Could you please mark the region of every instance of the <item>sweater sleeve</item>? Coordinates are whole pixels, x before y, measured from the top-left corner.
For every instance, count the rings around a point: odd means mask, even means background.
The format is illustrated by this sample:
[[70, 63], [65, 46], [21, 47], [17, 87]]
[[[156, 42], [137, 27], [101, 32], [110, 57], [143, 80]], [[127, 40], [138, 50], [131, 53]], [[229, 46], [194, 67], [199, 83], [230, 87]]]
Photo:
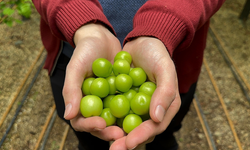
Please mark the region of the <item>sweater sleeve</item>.
[[225, 0], [149, 0], [139, 9], [134, 18], [133, 26], [133, 30], [129, 33], [125, 39], [124, 43], [129, 41], [136, 37], [143, 36], [150, 36], [155, 37], [161, 40], [167, 48], [171, 56], [172, 56], [174, 50], [179, 49], [185, 49], [190, 45], [192, 41], [196, 31], [207, 22], [212, 15], [219, 9]]
[[104, 24], [111, 32], [115, 34], [115, 33], [111, 25], [104, 14], [101, 6], [98, 0], [44, 0], [33, 0], [33, 2], [37, 10], [40, 14], [43, 20], [47, 23], [50, 28], [51, 31], [54, 36], [62, 40], [67, 41], [74, 47], [73, 37], [75, 32], [79, 28], [83, 25], [90, 22], [98, 22]]

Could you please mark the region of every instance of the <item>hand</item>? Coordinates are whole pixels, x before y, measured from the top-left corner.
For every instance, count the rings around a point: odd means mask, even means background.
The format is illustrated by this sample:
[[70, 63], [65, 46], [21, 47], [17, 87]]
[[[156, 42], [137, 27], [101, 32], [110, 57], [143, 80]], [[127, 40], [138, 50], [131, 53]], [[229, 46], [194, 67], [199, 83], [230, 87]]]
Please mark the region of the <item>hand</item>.
[[146, 143], [153, 141], [154, 137], [159, 134], [163, 132], [168, 126], [173, 118], [180, 108], [181, 102], [178, 89], [178, 85], [175, 67], [173, 62], [166, 48], [163, 43], [159, 40], [155, 38], [149, 37], [140, 37], [130, 42], [126, 43], [123, 50], [127, 51], [131, 54], [133, 61], [133, 66], [143, 68], [147, 74], [149, 80], [154, 82], [158, 85], [152, 97], [150, 107], [150, 113], [151, 119], [144, 122], [132, 131], [126, 136], [114, 141], [110, 148], [111, 150], [115, 150], [117, 149], [121, 150], [132, 149]]
[[119, 128], [114, 126], [105, 128], [106, 127], [106, 123], [104, 119], [100, 117], [96, 117], [84, 118], [81, 114], [79, 110], [80, 106], [80, 101], [83, 97], [81, 89], [82, 84], [85, 78], [93, 75], [92, 70], [92, 63], [95, 59], [100, 58], [105, 58], [112, 62], [115, 56], [121, 49], [121, 45], [119, 41], [108, 29], [103, 26], [99, 24], [94, 24], [90, 23], [83, 26], [77, 30], [74, 37], [74, 41], [76, 46], [72, 57], [67, 67], [66, 72], [65, 83], [63, 89], [63, 95], [65, 103], [66, 108], [64, 116], [66, 120], [70, 120], [72, 127], [77, 131], [82, 131], [89, 132], [94, 135], [102, 139], [107, 141], [114, 140], [120, 138], [124, 136], [124, 132]]

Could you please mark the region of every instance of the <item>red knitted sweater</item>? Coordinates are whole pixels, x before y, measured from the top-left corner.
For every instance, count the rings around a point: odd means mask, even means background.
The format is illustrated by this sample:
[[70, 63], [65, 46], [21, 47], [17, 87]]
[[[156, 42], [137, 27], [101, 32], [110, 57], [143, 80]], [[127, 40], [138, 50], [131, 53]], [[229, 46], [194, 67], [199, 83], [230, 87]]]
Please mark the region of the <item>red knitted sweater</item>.
[[[187, 92], [191, 84], [197, 81], [202, 63], [203, 52], [205, 48], [207, 32], [209, 24], [209, 19], [221, 6], [225, 0], [148, 0], [138, 11], [135, 16], [133, 23], [133, 29], [127, 36], [124, 41], [125, 43], [138, 36], [152, 36], [158, 38], [164, 43], [175, 63], [178, 77], [179, 87], [180, 93]], [[48, 53], [45, 68], [51, 71], [60, 48], [60, 41], [63, 40], [68, 41], [74, 48], [73, 38], [74, 34], [79, 27], [89, 22], [101, 22], [115, 34], [115, 33], [111, 25], [103, 13], [100, 3], [96, 0], [72, 0], [68, 1], [62, 0], [33, 0], [34, 5], [41, 16], [41, 22], [40, 26], [41, 32], [41, 37], [44, 45]]]

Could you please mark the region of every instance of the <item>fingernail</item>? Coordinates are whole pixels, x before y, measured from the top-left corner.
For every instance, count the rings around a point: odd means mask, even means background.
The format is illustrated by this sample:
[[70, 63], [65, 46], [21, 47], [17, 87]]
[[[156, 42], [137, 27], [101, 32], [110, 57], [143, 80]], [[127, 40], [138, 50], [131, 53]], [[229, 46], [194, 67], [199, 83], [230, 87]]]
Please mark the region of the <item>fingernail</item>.
[[92, 129], [95, 131], [101, 131], [103, 129], [97, 128]]
[[165, 114], [165, 109], [160, 105], [159, 104], [156, 108], [155, 113], [157, 119], [158, 119], [161, 123], [163, 119]]
[[131, 149], [128, 150], [133, 150], [138, 146], [136, 146]]
[[72, 108], [72, 104], [70, 103], [68, 104], [67, 105], [65, 109], [64, 118], [69, 114]]

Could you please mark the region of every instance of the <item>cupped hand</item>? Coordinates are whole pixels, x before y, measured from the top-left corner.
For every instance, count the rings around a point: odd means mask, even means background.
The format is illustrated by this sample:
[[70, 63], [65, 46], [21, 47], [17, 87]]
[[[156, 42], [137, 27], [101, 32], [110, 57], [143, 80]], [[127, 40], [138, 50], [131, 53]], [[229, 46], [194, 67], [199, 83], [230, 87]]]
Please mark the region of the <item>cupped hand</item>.
[[134, 67], [140, 67], [144, 69], [148, 76], [149, 80], [156, 83], [157, 87], [151, 99], [150, 108], [150, 115], [151, 119], [143, 122], [143, 123], [133, 130], [126, 136], [114, 141], [110, 148], [112, 150], [121, 150], [132, 149], [141, 145], [151, 142], [155, 136], [163, 132], [168, 126], [173, 118], [180, 108], [181, 102], [178, 89], [178, 84], [176, 72], [174, 64], [166, 48], [162, 42], [156, 38], [150, 37], [140, 37], [126, 43], [123, 50], [128, 52], [132, 55], [133, 63]]
[[100, 117], [95, 117], [85, 118], [81, 115], [79, 110], [80, 106], [80, 101], [83, 97], [81, 89], [82, 84], [85, 78], [89, 77], [93, 75], [92, 70], [92, 63], [95, 59], [100, 58], [105, 58], [112, 62], [115, 56], [121, 49], [121, 45], [118, 39], [106, 28], [103, 25], [90, 23], [83, 26], [77, 30], [74, 36], [74, 40], [76, 47], [68, 65], [67, 64], [65, 81], [63, 89], [63, 95], [65, 103], [65, 108], [64, 118], [70, 121], [72, 126], [76, 131], [80, 131], [89, 132], [95, 136], [107, 141], [114, 140], [120, 138], [124, 136], [124, 132], [119, 128], [114, 126], [106, 128], [106, 123], [104, 119]]

